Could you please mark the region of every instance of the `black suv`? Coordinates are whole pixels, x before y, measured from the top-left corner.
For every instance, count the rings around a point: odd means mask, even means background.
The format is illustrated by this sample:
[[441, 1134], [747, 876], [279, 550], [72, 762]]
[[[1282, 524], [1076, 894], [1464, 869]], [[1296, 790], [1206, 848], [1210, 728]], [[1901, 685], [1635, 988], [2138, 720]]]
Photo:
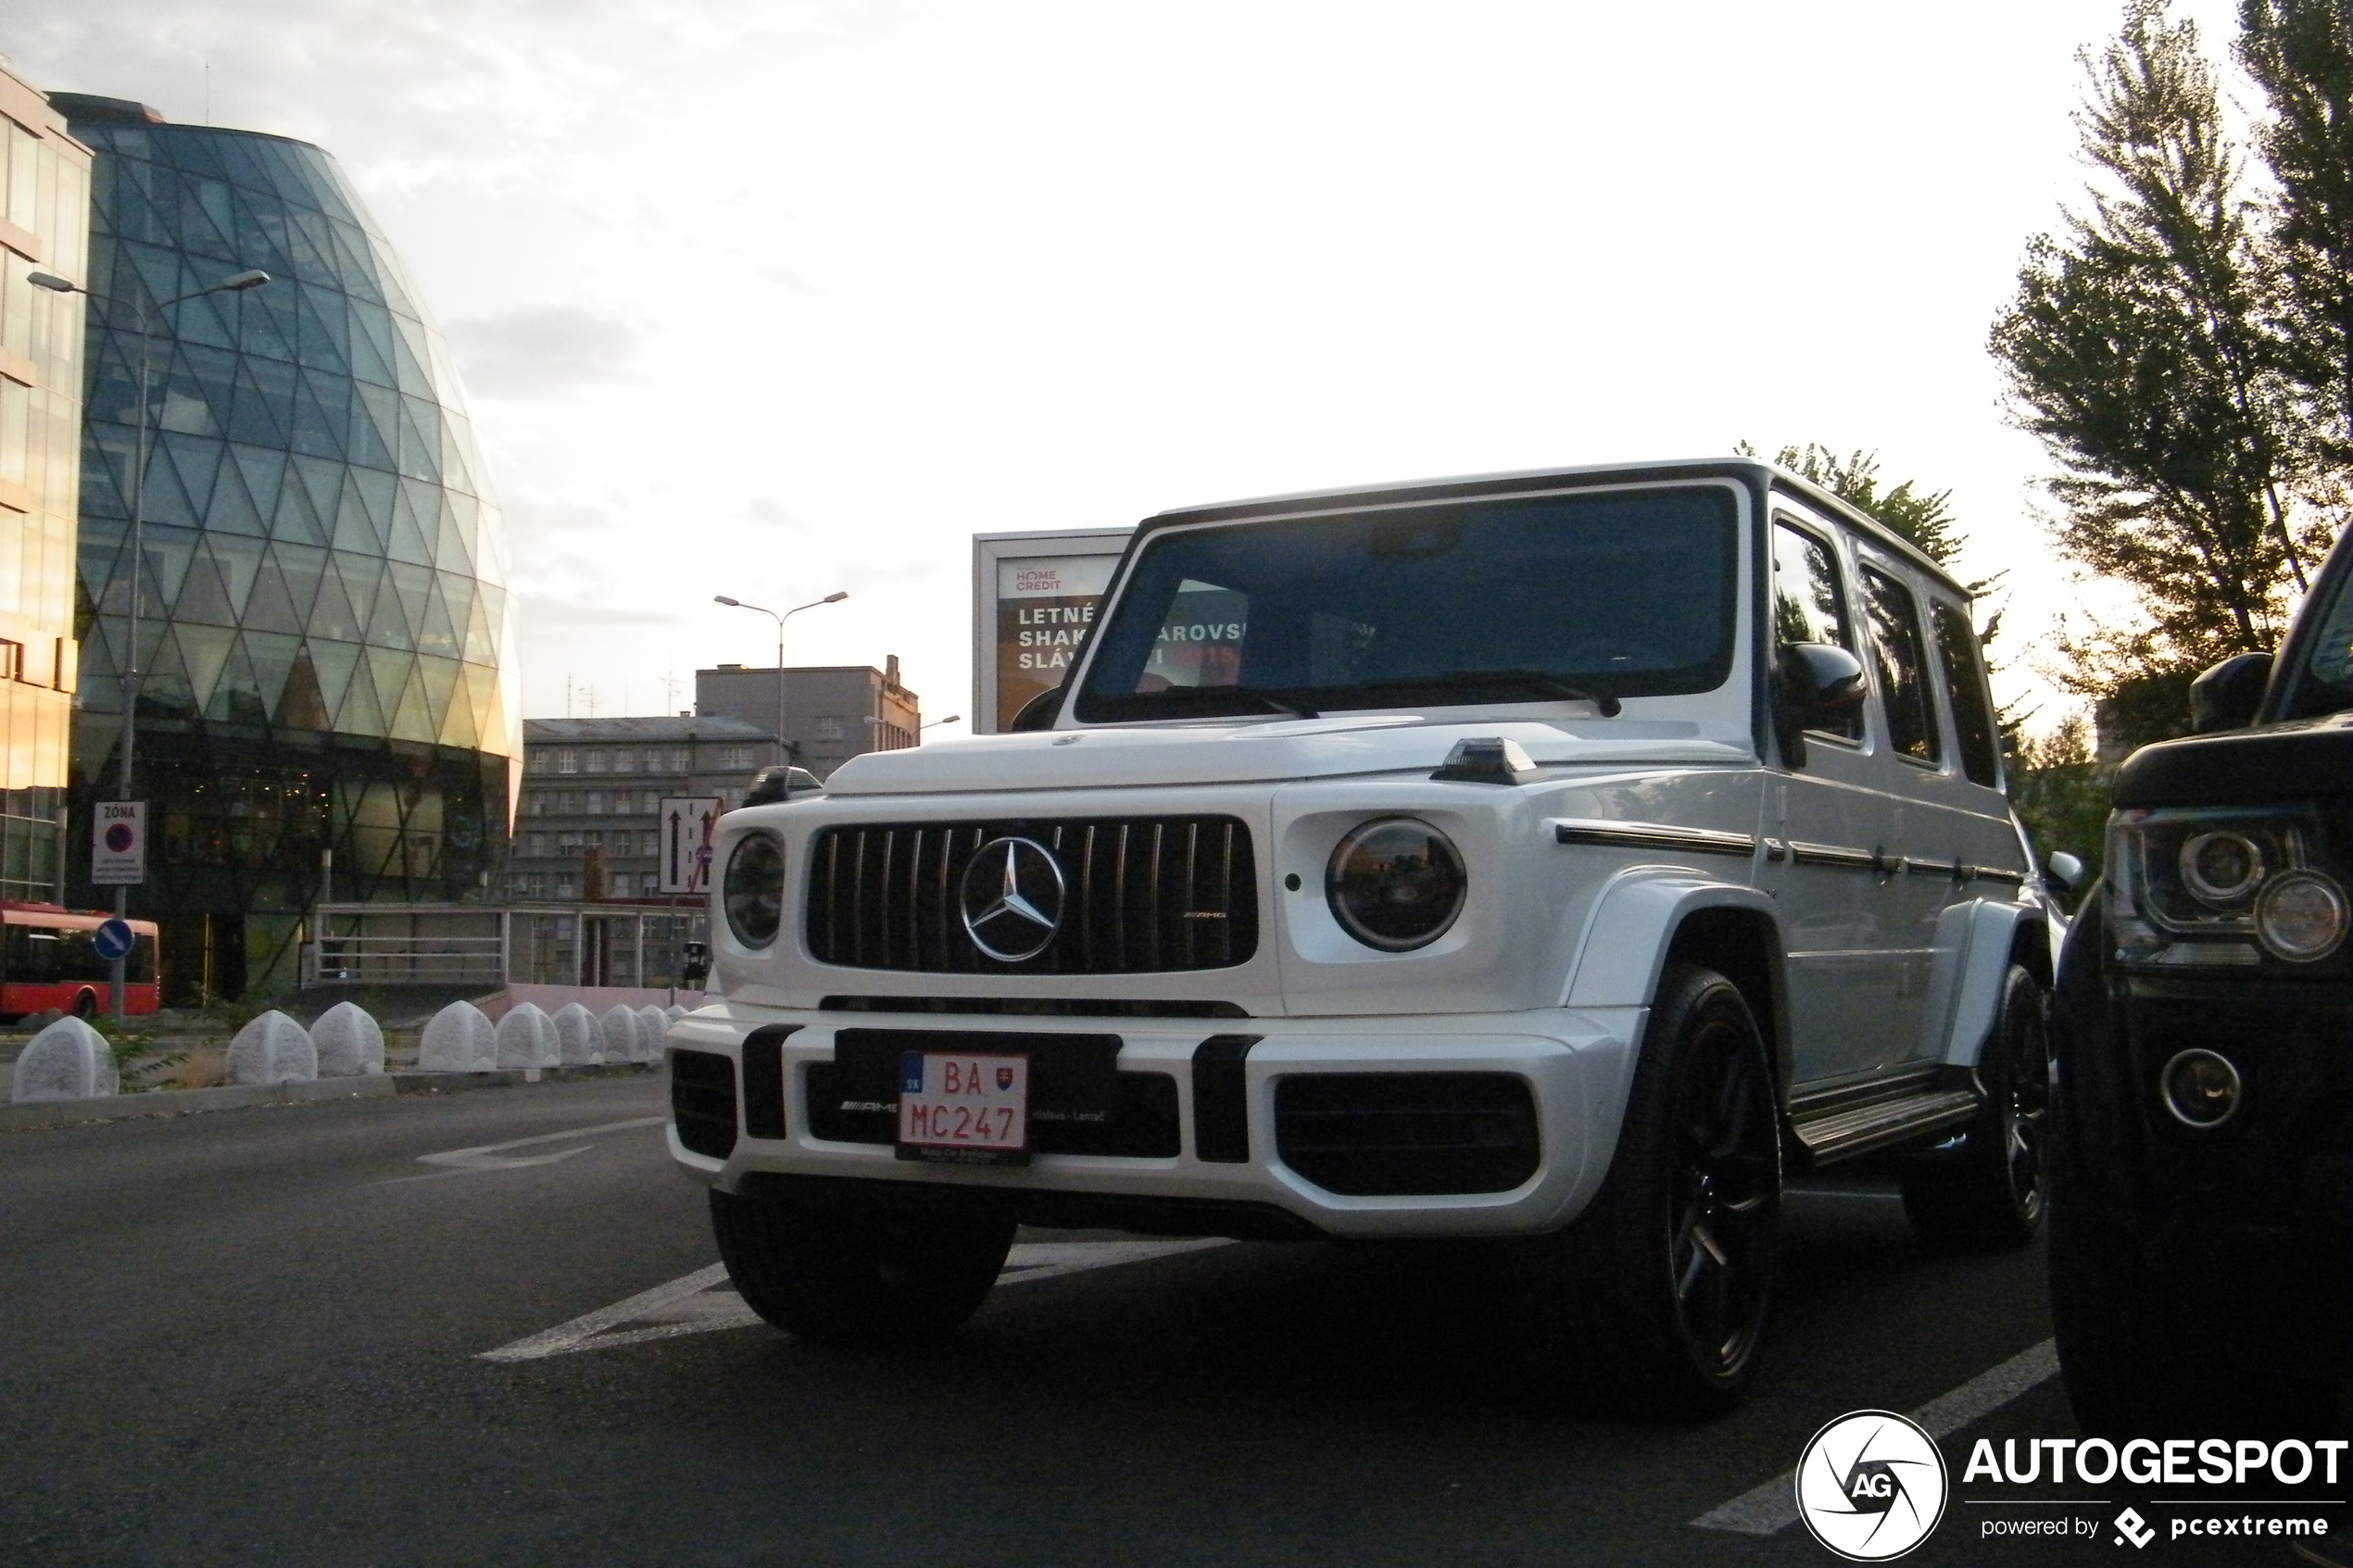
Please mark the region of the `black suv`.
[[2353, 948], [2347, 946], [2353, 789], [2353, 548], [2339, 541], [2279, 656], [2245, 654], [2209, 670], [2193, 687], [2194, 734], [2134, 752], [2116, 777], [2104, 885], [2089, 895], [2065, 945], [2052, 1007], [2057, 1114], [2049, 1248], [2053, 1309], [2063, 1376], [2080, 1424], [2094, 1436], [2170, 1436], [2343, 1426], [2353, 1315], [2353, 1167], [2347, 1164], [2353, 1087]]

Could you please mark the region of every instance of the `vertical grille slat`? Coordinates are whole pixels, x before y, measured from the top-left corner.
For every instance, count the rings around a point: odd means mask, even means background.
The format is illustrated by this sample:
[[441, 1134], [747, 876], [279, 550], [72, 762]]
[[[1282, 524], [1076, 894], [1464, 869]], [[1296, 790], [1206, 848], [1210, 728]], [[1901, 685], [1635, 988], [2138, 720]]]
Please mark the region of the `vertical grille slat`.
[[[820, 963], [900, 972], [1037, 974], [1164, 972], [1228, 967], [1248, 961], [1255, 952], [1258, 917], [1255, 861], [1248, 829], [1230, 816], [1036, 820], [916, 824], [851, 824], [822, 830], [811, 846], [809, 886], [802, 909], [808, 949]], [[1063, 872], [1064, 898], [1060, 928], [1046, 948], [1018, 963], [1003, 963], [981, 954], [963, 928], [961, 905], [964, 873], [982, 846], [1007, 835], [1026, 838], [1050, 850]]]

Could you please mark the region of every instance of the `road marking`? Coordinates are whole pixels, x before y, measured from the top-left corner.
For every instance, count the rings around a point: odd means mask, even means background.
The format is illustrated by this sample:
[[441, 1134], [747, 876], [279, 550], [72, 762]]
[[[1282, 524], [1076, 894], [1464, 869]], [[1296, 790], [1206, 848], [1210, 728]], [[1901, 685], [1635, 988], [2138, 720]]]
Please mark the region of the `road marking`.
[[[724, 1264], [714, 1264], [595, 1311], [478, 1355], [477, 1359], [505, 1362], [527, 1361], [755, 1324], [762, 1321], [732, 1289], [714, 1289], [728, 1282]], [[997, 1282], [999, 1287], [1227, 1245], [1224, 1237], [1178, 1240], [1021, 1244], [1013, 1248]]]
[[[1910, 1412], [1910, 1418], [1935, 1438], [1942, 1438], [2011, 1401], [2050, 1378], [2059, 1370], [2054, 1340], [2045, 1339]], [[1774, 1535], [1797, 1520], [1793, 1469], [1691, 1521], [1695, 1527], [1761, 1536]]]
[[501, 1151], [593, 1138], [598, 1135], [667, 1124], [669, 1117], [660, 1115], [519, 1138], [499, 1143], [420, 1156], [417, 1162], [447, 1168], [425, 1175], [396, 1178], [370, 1185], [393, 1185], [552, 1164], [587, 1151], [589, 1143], [545, 1154], [519, 1157], [504, 1157]]

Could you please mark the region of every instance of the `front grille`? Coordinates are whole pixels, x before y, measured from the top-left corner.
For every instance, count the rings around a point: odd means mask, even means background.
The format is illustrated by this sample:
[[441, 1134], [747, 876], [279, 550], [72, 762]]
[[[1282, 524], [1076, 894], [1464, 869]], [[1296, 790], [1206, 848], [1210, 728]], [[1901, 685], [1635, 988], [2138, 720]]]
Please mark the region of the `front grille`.
[[[1249, 961], [1257, 938], [1256, 881], [1250, 831], [1236, 818], [1207, 816], [828, 827], [812, 837], [805, 919], [806, 946], [817, 962], [849, 967], [928, 972], [1079, 974], [1160, 972], [1226, 968]], [[1045, 948], [1020, 962], [1002, 962], [980, 951], [963, 924], [963, 881], [976, 850], [1000, 837], [1026, 838], [1051, 850], [1061, 869], [1066, 894], [1058, 928]]]
[[723, 1160], [731, 1154], [737, 1137], [736, 1089], [733, 1065], [727, 1058], [712, 1053], [673, 1048], [670, 1053], [672, 1110], [680, 1143], [694, 1153]]
[[1327, 1191], [1353, 1197], [1505, 1192], [1526, 1182], [1538, 1168], [1540, 1147], [1532, 1099], [1526, 1080], [1504, 1073], [1402, 1073], [1300, 1075], [1278, 1079], [1276, 1095], [1277, 1151], [1284, 1164]]

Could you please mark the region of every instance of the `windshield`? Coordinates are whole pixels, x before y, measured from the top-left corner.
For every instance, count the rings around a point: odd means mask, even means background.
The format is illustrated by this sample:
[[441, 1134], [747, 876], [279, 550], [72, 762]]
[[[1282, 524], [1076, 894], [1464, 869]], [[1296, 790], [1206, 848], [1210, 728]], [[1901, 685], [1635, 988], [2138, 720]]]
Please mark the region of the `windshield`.
[[1167, 533], [1145, 546], [1105, 627], [1076, 706], [1076, 717], [1090, 722], [1491, 701], [1592, 700], [1610, 713], [1623, 697], [1708, 691], [1724, 681], [1731, 659], [1736, 553], [1735, 502], [1727, 486], [1450, 502], [1420, 508]]
[[2299, 616], [2313, 630], [2303, 645], [2302, 668], [2289, 671], [2291, 683], [2283, 709], [2282, 717], [2306, 717], [2343, 710], [2353, 706], [2353, 571], [2340, 565]]

